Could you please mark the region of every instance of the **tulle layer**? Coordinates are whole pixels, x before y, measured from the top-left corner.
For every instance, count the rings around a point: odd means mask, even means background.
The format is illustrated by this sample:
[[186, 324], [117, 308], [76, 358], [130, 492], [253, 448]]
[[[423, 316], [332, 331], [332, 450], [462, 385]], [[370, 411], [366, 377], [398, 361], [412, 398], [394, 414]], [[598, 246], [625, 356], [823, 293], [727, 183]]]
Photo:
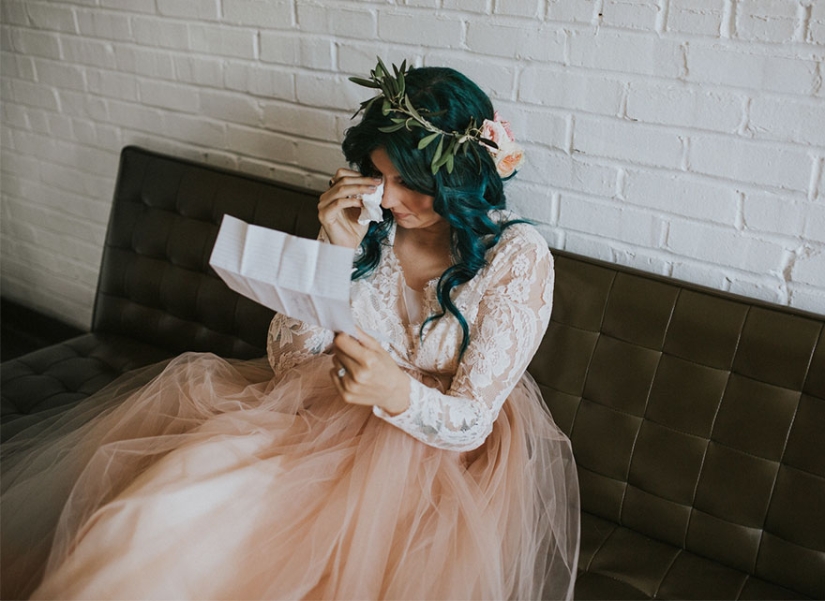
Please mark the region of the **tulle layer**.
[[22, 434], [3, 448], [2, 532], [3, 598], [16, 598], [30, 594], [39, 599], [535, 599], [571, 597], [578, 550], [578, 489], [569, 442], [553, 423], [532, 380], [526, 376], [510, 396], [485, 445], [470, 453], [447, 452], [426, 446], [373, 415], [370, 409], [342, 403], [329, 379], [330, 359], [325, 355], [301, 364], [275, 383], [266, 361], [227, 361], [208, 354], [188, 354], [125, 378], [63, 417]]

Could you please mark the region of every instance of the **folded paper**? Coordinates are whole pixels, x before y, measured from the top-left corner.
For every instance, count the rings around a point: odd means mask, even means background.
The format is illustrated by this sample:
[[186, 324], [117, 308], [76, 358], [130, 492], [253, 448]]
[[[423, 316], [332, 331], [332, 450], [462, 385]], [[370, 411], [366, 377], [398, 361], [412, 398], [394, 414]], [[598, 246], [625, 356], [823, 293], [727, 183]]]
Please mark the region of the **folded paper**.
[[350, 306], [350, 280], [354, 253], [352, 249], [298, 237], [274, 230], [250, 224], [225, 214], [212, 252], [209, 263], [230, 288], [269, 308], [309, 324], [356, 335], [356, 329]]

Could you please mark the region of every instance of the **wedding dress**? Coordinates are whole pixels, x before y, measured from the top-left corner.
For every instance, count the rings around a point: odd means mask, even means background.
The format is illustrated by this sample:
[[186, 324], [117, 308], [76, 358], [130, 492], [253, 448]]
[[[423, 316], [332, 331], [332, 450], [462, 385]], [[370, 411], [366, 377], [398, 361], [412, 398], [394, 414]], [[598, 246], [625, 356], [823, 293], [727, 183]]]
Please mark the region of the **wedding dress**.
[[126, 376], [71, 412], [5, 445], [2, 506], [4, 599], [31, 593], [38, 599], [526, 599], [571, 598], [578, 554], [579, 512], [577, 479], [569, 441], [553, 422], [526, 368], [549, 324], [554, 267], [545, 241], [530, 225], [520, 224], [507, 228], [477, 277], [456, 289], [455, 302], [470, 326], [470, 344], [459, 359], [462, 330], [453, 316], [439, 318], [420, 330], [426, 317], [439, 311], [435, 279], [421, 293], [409, 289], [392, 247], [395, 231], [391, 232], [376, 270], [352, 285], [352, 307], [362, 329], [384, 334], [390, 354], [411, 377], [410, 408], [397, 416], [341, 401], [330, 378], [332, 332], [277, 315], [269, 328], [268, 360], [236, 361], [193, 352]]

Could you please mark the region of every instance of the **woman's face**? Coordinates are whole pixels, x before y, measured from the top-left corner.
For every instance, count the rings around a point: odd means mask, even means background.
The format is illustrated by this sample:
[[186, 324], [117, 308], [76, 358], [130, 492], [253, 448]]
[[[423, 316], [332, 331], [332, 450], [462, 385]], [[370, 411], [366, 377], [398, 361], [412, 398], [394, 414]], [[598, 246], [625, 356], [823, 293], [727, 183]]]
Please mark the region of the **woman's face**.
[[410, 229], [429, 227], [443, 221], [442, 217], [433, 210], [434, 197], [413, 190], [408, 187], [383, 148], [378, 148], [369, 155], [373, 165], [383, 178], [384, 182], [384, 191], [381, 206], [392, 211], [395, 221], [399, 227]]

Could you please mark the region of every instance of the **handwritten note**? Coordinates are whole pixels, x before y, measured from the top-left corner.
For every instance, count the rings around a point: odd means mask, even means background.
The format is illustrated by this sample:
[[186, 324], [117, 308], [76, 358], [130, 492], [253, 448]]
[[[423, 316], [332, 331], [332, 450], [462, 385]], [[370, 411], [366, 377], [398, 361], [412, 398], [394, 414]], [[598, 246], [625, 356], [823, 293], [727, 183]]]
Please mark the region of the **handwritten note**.
[[274, 310], [307, 323], [355, 335], [356, 329], [350, 306], [350, 280], [354, 250], [299, 237], [251, 224], [226, 214], [223, 219], [209, 263], [230, 288]]

